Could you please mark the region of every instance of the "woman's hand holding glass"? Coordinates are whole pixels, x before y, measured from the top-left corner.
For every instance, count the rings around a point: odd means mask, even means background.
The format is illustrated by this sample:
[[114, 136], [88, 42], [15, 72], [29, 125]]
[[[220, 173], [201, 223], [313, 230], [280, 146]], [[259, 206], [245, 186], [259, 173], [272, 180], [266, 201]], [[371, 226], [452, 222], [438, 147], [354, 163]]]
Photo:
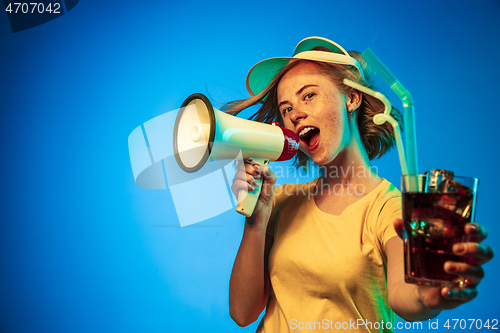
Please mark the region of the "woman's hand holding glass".
[[[480, 243], [487, 237], [488, 233], [485, 227], [477, 223], [467, 223], [465, 227], [465, 232], [468, 237], [469, 241], [455, 244], [452, 249], [454, 254], [465, 259], [464, 262], [455, 262], [449, 261], [445, 263], [444, 267], [445, 273], [461, 276], [465, 278], [465, 288], [459, 288], [417, 286], [420, 300], [424, 306], [431, 310], [442, 310], [451, 309], [470, 301], [476, 297], [478, 293], [477, 287], [484, 276], [484, 271], [482, 266], [493, 258], [494, 254], [492, 247]], [[395, 222], [395, 229], [402, 238], [402, 233], [403, 221], [399, 219]]]

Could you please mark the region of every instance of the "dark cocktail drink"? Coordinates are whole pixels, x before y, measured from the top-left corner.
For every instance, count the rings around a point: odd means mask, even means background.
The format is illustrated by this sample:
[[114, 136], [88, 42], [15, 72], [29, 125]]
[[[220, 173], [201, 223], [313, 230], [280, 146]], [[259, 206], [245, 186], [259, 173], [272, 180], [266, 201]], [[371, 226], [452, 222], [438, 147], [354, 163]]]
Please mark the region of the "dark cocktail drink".
[[463, 285], [464, 279], [455, 275], [448, 274], [444, 270], [445, 261], [452, 261], [459, 262], [464, 260], [452, 253], [452, 245], [464, 241], [464, 232], [465, 224], [471, 222], [473, 211], [474, 197], [475, 191], [452, 179], [442, 182], [440, 186], [429, 187], [429, 179], [424, 179], [412, 183], [420, 190], [412, 191], [408, 190], [409, 182], [403, 186], [403, 214], [405, 239], [404, 244], [405, 268], [405, 282], [431, 286], [444, 286], [455, 287]]

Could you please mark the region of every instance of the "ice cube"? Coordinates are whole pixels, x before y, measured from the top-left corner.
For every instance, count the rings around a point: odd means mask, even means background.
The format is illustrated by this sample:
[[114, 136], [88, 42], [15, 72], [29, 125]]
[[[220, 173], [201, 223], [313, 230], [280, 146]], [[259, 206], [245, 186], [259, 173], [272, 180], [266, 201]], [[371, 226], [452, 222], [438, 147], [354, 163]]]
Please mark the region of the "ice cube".
[[[453, 172], [441, 169], [432, 170], [425, 173], [425, 192], [432, 193], [439, 193], [444, 194], [439, 201], [439, 205], [467, 219], [470, 217], [473, 199], [471, 189], [455, 180]], [[445, 195], [447, 194], [454, 194], [452, 195]]]
[[453, 172], [441, 169], [435, 169], [437, 170], [432, 170], [425, 172], [425, 192], [443, 192], [444, 186], [454, 179], [454, 174]]

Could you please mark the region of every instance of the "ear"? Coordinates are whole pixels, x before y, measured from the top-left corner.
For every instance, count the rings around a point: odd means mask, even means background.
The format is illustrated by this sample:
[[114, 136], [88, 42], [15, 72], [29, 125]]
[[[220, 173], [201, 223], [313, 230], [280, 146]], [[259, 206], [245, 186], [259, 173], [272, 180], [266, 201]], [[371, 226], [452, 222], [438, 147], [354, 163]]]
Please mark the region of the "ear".
[[346, 102], [346, 108], [348, 112], [352, 112], [356, 110], [361, 104], [362, 100], [362, 95], [358, 90], [354, 89], [347, 95]]

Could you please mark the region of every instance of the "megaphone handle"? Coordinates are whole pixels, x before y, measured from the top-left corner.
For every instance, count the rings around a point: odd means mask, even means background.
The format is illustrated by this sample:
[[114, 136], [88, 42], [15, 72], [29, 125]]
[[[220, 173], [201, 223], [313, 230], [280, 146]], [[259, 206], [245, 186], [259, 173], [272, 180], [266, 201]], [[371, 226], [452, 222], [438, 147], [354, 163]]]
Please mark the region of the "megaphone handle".
[[[248, 192], [244, 190], [240, 190], [238, 194], [238, 203], [236, 211], [243, 215], [247, 217], [251, 216], [253, 212], [260, 194], [262, 186], [262, 179], [256, 179], [255, 181], [257, 184], [252, 192]], [[247, 163], [262, 165], [267, 165], [269, 161], [268, 159], [252, 158], [245, 161]]]

